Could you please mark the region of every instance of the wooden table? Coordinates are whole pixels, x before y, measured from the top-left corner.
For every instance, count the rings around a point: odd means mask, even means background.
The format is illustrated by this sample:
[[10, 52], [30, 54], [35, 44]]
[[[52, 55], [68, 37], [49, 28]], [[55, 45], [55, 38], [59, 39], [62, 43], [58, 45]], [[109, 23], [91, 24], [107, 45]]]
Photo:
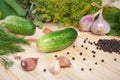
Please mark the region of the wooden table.
[[[105, 52], [101, 50], [97, 50], [95, 45], [91, 44], [89, 44], [89, 41], [94, 42], [95, 42], [99, 39], [108, 39], [115, 38], [120, 40], [120, 38], [118, 37], [99, 36], [86, 32], [81, 32], [76, 29], [78, 32], [78, 36], [76, 40], [72, 45], [67, 48], [63, 50], [47, 54], [39, 51], [36, 46], [36, 42], [35, 41], [31, 42], [31, 46], [25, 46], [24, 44], [23, 48], [26, 50], [24, 52], [13, 54], [15, 55], [9, 55], [9, 58], [15, 61], [14, 65], [7, 70], [4, 69], [4, 65], [3, 67], [1, 63], [0, 66], [0, 80], [120, 80], [120, 55], [119, 55], [115, 53], [111, 53]], [[59, 74], [57, 75], [53, 75], [49, 70], [49, 66], [52, 61], [56, 59], [55, 55], [56, 56], [65, 56], [70, 60], [72, 64], [71, 67], [66, 68], [62, 68]], [[31, 57], [39, 58], [37, 66], [33, 71], [27, 72], [22, 69], [20, 63], [21, 60], [25, 58], [28, 58]], [[41, 36], [46, 34], [43, 32], [46, 28], [51, 30], [53, 31], [58, 30], [58, 27], [56, 25], [52, 24], [45, 24], [43, 29], [38, 29], [37, 27], [35, 34], [32, 36], [27, 36], [26, 39], [35, 38], [33, 39], [37, 39]], [[21, 57], [20, 61], [19, 59], [15, 59], [16, 56], [20, 56]], [[87, 37], [88, 39], [84, 44], [84, 41]], [[95, 50], [96, 54], [92, 53], [93, 50], [94, 52]], [[80, 54], [81, 52], [82, 54], [82, 55]], [[104, 62], [101, 61], [105, 60], [104, 61]], [[46, 71], [43, 70], [46, 69]], [[82, 46], [83, 44], [83, 48]], [[69, 51], [69, 55], [68, 53]]]

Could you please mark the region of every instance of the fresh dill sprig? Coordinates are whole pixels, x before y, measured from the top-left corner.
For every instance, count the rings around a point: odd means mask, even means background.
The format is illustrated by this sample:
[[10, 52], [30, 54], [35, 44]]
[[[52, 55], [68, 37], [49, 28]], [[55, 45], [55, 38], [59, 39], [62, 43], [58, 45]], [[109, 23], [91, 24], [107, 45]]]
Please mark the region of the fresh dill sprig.
[[12, 53], [21, 52], [25, 50], [23, 49], [22, 48], [19, 44], [29, 44], [28, 41], [27, 41], [23, 38], [21, 38], [7, 31], [4, 27], [0, 26], [0, 55], [5, 55], [10, 53], [14, 54]]
[[18, 43], [29, 44], [27, 41], [22, 38], [17, 37], [11, 33], [7, 32], [1, 28], [0, 29], [0, 40], [12, 43]]

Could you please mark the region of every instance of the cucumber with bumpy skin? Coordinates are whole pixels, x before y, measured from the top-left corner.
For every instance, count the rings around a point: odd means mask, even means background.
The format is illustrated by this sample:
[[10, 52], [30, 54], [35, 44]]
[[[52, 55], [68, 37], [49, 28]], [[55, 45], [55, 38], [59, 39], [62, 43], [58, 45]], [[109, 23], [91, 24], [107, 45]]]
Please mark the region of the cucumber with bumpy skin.
[[34, 24], [30, 21], [21, 17], [17, 16], [13, 16], [15, 15], [11, 16], [7, 16], [3, 21], [4, 21], [3, 24], [6, 28], [7, 27], [8, 30], [14, 33], [20, 34], [23, 35], [30, 35], [34, 34], [36, 28]]
[[66, 28], [66, 29], [55, 31], [47, 34], [43, 36], [38, 39], [36, 44], [37, 44], [38, 49], [42, 52], [48, 52], [46, 53], [50, 52], [53, 52], [61, 50], [71, 45], [76, 39], [78, 34], [76, 30], [72, 28]]

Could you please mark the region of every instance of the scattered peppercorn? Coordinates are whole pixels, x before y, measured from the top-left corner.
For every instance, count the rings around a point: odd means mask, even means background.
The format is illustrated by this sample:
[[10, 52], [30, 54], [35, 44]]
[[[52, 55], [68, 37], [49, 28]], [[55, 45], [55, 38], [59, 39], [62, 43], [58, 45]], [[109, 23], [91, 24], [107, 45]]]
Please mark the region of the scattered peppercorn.
[[84, 68], [81, 68], [81, 71], [84, 71]]
[[46, 72], [46, 69], [43, 69], [44, 72]]
[[75, 45], [73, 45], [73, 48], [75, 48]]
[[99, 47], [96, 47], [96, 49], [99, 49]]
[[80, 56], [81, 55], [84, 53], [80, 52]]
[[84, 39], [87, 40], [88, 40], [88, 38]]
[[85, 47], [86, 50], [89, 48]]
[[95, 57], [95, 55], [91, 56], [94, 57]]
[[56, 54], [55, 57], [58, 57]]
[[102, 62], [104, 62], [103, 58], [101, 61]]
[[92, 50], [92, 53], [95, 54], [96, 54], [96, 52]]
[[84, 47], [84, 45], [81, 45], [81, 47]]
[[95, 62], [95, 65], [97, 65], [97, 62]]
[[96, 44], [96, 42], [93, 42], [93, 44]]
[[117, 61], [116, 57], [114, 60], [115, 61]]
[[85, 59], [87, 58], [83, 58], [83, 61], [87, 60]]
[[70, 52], [67, 52], [67, 56], [69, 53]]
[[85, 43], [86, 43], [86, 40], [82, 41]]
[[75, 60], [75, 57], [72, 57], [72, 60]]
[[89, 68], [89, 71], [92, 71], [92, 68]]

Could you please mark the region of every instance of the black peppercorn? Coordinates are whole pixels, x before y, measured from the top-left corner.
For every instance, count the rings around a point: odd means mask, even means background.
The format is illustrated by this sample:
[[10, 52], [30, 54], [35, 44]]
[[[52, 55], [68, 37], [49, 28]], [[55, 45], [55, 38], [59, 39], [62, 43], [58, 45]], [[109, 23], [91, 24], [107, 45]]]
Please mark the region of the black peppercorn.
[[110, 53], [114, 52], [119, 54], [120, 50], [120, 40], [112, 39], [99, 39], [95, 45], [100, 48], [98, 49], [100, 50], [101, 49], [105, 52], [109, 52]]
[[84, 71], [84, 68], [81, 68], [81, 71]]
[[102, 59], [101, 62], [104, 62], [104, 59]]
[[80, 52], [80, 56], [81, 55], [84, 53]]
[[55, 57], [58, 57], [56, 54]]
[[75, 60], [75, 57], [72, 57], [72, 60]]
[[87, 60], [85, 59], [87, 58], [83, 58], [83, 61]]
[[116, 57], [114, 60], [115, 61], [117, 61]]
[[89, 71], [92, 71], [92, 68], [89, 68]]
[[96, 65], [99, 63], [95, 62], [95, 66]]
[[67, 52], [67, 56], [69, 53], [70, 52]]
[[44, 72], [46, 72], [46, 69], [43, 69]]

